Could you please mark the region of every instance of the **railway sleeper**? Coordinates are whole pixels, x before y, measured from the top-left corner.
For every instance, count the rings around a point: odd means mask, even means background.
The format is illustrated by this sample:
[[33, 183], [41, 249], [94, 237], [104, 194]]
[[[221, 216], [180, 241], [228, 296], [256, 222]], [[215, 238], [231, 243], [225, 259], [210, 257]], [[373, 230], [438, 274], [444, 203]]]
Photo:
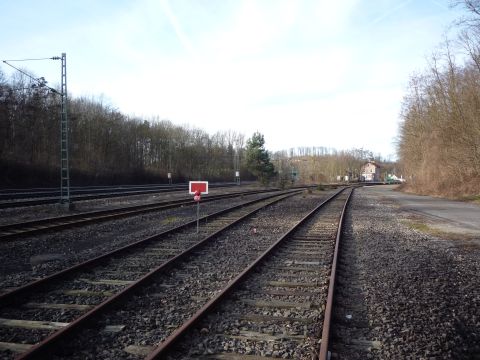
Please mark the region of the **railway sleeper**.
[[0, 342], [0, 351], [9, 351], [15, 353], [21, 353], [26, 351], [30, 349], [33, 345], [33, 344], [16, 343], [8, 342]]
[[311, 309], [317, 307], [311, 302], [292, 302], [276, 300], [270, 300], [268, 301], [264, 300], [248, 299], [244, 298], [239, 300], [241, 303], [256, 307], [263, 308], [273, 308], [286, 309], [284, 308]]
[[39, 309], [51, 309], [70, 310], [87, 311], [94, 307], [92, 305], [78, 304], [70, 304], [48, 303], [40, 303], [30, 302], [22, 305], [22, 307], [28, 308]]
[[28, 329], [52, 330], [57, 330], [62, 328], [68, 325], [69, 323], [60, 322], [38, 321], [32, 320], [10, 319], [0, 318], [0, 327], [8, 327]]
[[290, 341], [297, 342], [304, 341], [307, 337], [304, 335], [288, 334], [282, 334], [274, 335], [266, 333], [251, 331], [240, 331], [239, 334], [217, 334], [228, 338], [252, 342], [251, 341], [276, 342], [284, 342], [285, 340]]

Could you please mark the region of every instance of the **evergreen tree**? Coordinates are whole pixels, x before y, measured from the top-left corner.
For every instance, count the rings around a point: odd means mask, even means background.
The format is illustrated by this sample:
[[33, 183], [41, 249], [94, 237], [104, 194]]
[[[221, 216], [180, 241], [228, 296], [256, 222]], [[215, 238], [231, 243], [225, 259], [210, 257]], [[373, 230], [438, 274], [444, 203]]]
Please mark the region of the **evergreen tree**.
[[264, 137], [261, 133], [255, 132], [251, 138], [247, 140], [246, 157], [246, 164], [249, 171], [261, 181], [261, 183], [265, 185], [268, 184], [271, 179], [275, 174], [274, 166], [270, 161], [270, 156], [268, 152], [264, 147], [265, 142]]

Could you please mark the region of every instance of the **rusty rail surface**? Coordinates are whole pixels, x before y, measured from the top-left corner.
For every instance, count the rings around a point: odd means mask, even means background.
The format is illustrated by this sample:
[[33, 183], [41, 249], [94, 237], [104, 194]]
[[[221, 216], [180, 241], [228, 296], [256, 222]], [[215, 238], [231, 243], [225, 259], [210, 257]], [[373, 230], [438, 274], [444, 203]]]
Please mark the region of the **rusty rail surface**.
[[[137, 186], [138, 190], [132, 190], [132, 187], [120, 187], [108, 189], [108, 187], [103, 190], [99, 191], [85, 189], [85, 195], [77, 194], [72, 196], [72, 200], [76, 201], [80, 201], [118, 197], [172, 192], [181, 191], [188, 189], [188, 185], [184, 184], [184, 185], [177, 184], [178, 185], [152, 186]], [[25, 192], [22, 194], [15, 194], [11, 192], [0, 193], [0, 209], [24, 207], [40, 205], [55, 204], [59, 202], [58, 197], [60, 193], [57, 189], [57, 191], [36, 192]], [[211, 188], [233, 187], [238, 185], [230, 184], [210, 184]], [[14, 200], [17, 198], [25, 198], [27, 197], [34, 198], [43, 197], [42, 199], [24, 200]]]
[[[260, 200], [258, 199], [217, 212], [215, 215], [222, 214], [235, 208], [239, 208], [243, 206], [271, 198], [278, 197], [269, 203], [246, 214], [209, 235], [204, 238], [181, 253], [163, 263], [136, 281], [110, 297], [81, 316], [62, 329], [55, 332], [25, 352], [20, 354], [17, 359], [29, 359], [48, 358], [48, 354], [53, 350], [55, 345], [80, 329], [96, 316], [98, 316], [114, 304], [118, 303], [138, 289], [143, 285], [148, 283], [155, 275], [167, 271], [175, 265], [179, 260], [183, 259], [202, 247], [221, 232], [257, 212], [263, 208], [299, 193], [301, 189], [288, 192], [282, 196], [278, 194], [266, 196]], [[85, 267], [91, 264], [92, 261], [102, 261], [108, 254], [106, 254], [92, 260], [51, 276], [50, 279], [55, 276], [64, 276], [68, 273], [78, 270], [79, 266]], [[10, 301], [15, 299], [17, 294], [11, 294], [18, 292], [19, 288], [0, 297], [0, 304], [3, 297], [9, 295]], [[41, 286], [40, 282], [45, 282], [46, 278], [35, 283], [29, 284], [29, 292], [36, 286]], [[174, 229], [183, 228], [189, 225], [196, 224], [196, 220]], [[113, 252], [116, 253], [139, 243], [138, 242]], [[160, 236], [157, 235], [142, 241], [149, 241]], [[173, 229], [168, 231], [172, 232]]]
[[[11, 302], [16, 300], [17, 297], [22, 296], [27, 293], [70, 275], [76, 271], [86, 269], [91, 266], [102, 262], [113, 256], [119, 255], [132, 249], [140, 245], [143, 245], [184, 229], [189, 226], [195, 225], [198, 220], [193, 220], [191, 221], [180, 225], [160, 233], [124, 246], [110, 252], [101, 255], [65, 269], [41, 279], [37, 280], [8, 292], [4, 293], [0, 295], [0, 306], [4, 306]], [[250, 205], [279, 195], [280, 194], [272, 194], [259, 199], [251, 200], [247, 202], [204, 216], [199, 219], [201, 221], [208, 220], [244, 206]], [[293, 195], [299, 192], [299, 190], [295, 190], [288, 193]]]
[[[181, 326], [177, 329], [151, 353], [145, 358], [146, 360], [161, 359], [180, 339], [202, 319], [233, 290], [238, 287], [245, 278], [277, 248], [299, 227], [316, 214], [319, 209], [342, 193], [346, 188], [342, 188], [320, 204], [284, 234], [241, 273], [231, 281], [225, 288], [209, 301]], [[341, 230], [341, 224], [339, 224], [337, 235], [337, 243]], [[350, 195], [345, 204], [341, 217], [342, 218]]]
[[329, 283], [328, 293], [324, 316], [320, 350], [318, 358], [320, 360], [327, 360], [329, 357], [328, 351], [329, 345], [332, 316], [336, 275], [337, 265], [339, 254], [340, 248], [341, 234], [343, 226], [344, 220], [344, 216], [353, 191], [353, 188], [346, 201], [340, 217], [339, 226], [336, 237], [335, 247]]
[[[0, 241], [10, 240], [25, 236], [60, 230], [77, 226], [108, 221], [125, 217], [131, 216], [188, 205], [192, 205], [196, 203], [190, 198], [166, 201], [155, 203], [136, 205], [112, 209], [84, 212], [77, 214], [33, 220], [19, 223], [0, 225]], [[202, 202], [208, 202], [235, 197], [276, 191], [278, 190], [254, 190], [256, 191], [237, 192], [229, 194], [222, 194], [210, 196], [203, 199]]]

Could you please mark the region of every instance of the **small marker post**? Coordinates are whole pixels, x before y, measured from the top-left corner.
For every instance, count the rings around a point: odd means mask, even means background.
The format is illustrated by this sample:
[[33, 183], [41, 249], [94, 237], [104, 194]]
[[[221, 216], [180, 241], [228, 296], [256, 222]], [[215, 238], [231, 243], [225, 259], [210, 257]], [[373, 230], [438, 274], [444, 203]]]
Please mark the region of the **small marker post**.
[[199, 231], [199, 214], [200, 202], [197, 202], [197, 228], [196, 232], [198, 235]]
[[194, 201], [198, 202], [197, 203], [197, 223], [196, 232], [198, 235], [199, 231], [199, 218], [200, 200], [201, 200], [200, 191], [197, 190], [195, 193], [194, 197]]
[[208, 181], [190, 181], [189, 184], [189, 193], [193, 195], [194, 195], [194, 201], [197, 202], [197, 235], [199, 232], [200, 202], [202, 193], [203, 194], [208, 194]]

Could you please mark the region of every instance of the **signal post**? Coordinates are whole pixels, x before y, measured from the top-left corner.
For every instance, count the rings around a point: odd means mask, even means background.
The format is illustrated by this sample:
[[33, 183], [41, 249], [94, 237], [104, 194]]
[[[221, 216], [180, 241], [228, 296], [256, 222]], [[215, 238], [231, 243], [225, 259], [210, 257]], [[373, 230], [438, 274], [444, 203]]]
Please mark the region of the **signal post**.
[[197, 204], [197, 225], [196, 232], [198, 235], [199, 231], [199, 223], [200, 205], [201, 195], [204, 194], [208, 194], [208, 181], [190, 181], [189, 184], [189, 193], [190, 195], [194, 195], [194, 200]]

